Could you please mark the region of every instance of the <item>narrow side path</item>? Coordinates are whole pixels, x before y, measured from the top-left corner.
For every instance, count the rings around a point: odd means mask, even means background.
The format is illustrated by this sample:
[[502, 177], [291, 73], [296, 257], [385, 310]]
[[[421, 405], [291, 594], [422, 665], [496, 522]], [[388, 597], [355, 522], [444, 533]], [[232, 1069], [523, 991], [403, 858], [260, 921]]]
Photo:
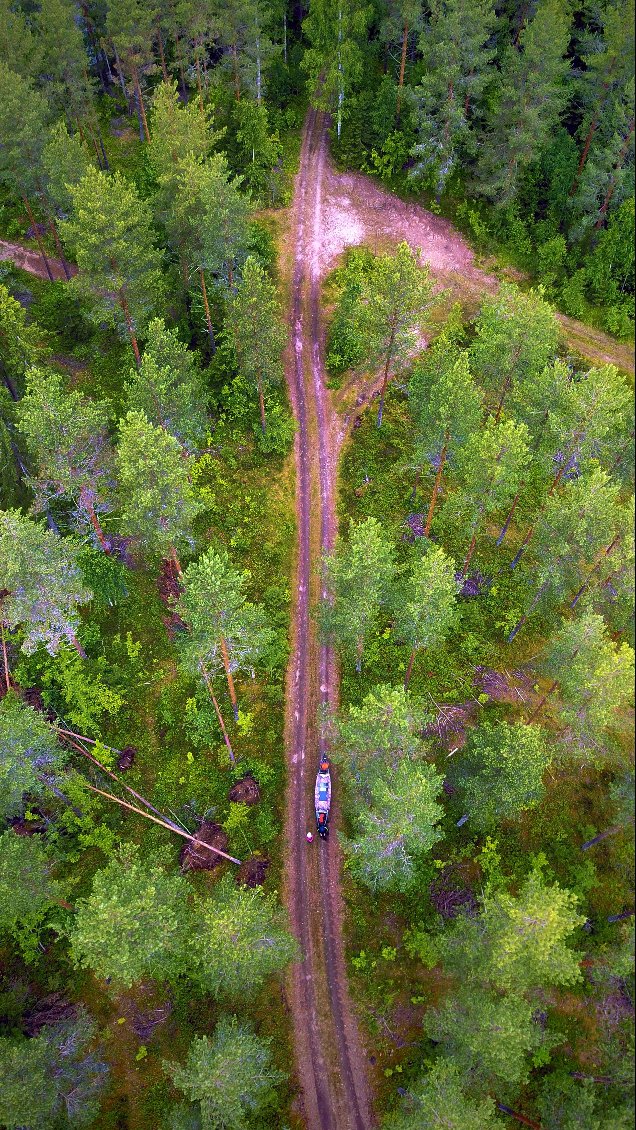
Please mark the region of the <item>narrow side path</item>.
[[[18, 267], [41, 278], [48, 279], [49, 277], [44, 260], [39, 252], [16, 243], [0, 240], [0, 261], [11, 261]], [[48, 257], [48, 262], [55, 281], [66, 281], [66, 275], [61, 260], [54, 258]], [[71, 264], [67, 264], [70, 275], [77, 274], [77, 267]]]

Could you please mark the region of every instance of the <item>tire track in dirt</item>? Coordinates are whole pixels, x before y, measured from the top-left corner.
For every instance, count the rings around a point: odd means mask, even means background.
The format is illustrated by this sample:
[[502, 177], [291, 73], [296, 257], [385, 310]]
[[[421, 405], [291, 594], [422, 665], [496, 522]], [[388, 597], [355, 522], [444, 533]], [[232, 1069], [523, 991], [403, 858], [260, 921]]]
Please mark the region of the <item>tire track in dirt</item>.
[[342, 904], [339, 885], [339, 855], [336, 841], [316, 841], [311, 849], [306, 842], [306, 829], [313, 826], [313, 788], [318, 759], [324, 745], [317, 726], [318, 703], [337, 704], [337, 673], [333, 655], [326, 647], [318, 647], [310, 610], [318, 597], [317, 566], [320, 552], [332, 546], [335, 533], [335, 482], [337, 462], [332, 415], [323, 382], [320, 313], [320, 252], [322, 217], [322, 181], [325, 164], [326, 117], [311, 109], [306, 120], [295, 197], [295, 226], [292, 307], [292, 355], [288, 368], [289, 390], [298, 426], [295, 449], [297, 483], [298, 551], [291, 655], [287, 677], [286, 738], [289, 767], [287, 807], [288, 865], [285, 888], [290, 917], [304, 957], [291, 974], [291, 994], [297, 1067], [303, 1093], [305, 1123], [310, 1130], [367, 1130], [372, 1124], [366, 1064], [347, 990], [342, 931]]

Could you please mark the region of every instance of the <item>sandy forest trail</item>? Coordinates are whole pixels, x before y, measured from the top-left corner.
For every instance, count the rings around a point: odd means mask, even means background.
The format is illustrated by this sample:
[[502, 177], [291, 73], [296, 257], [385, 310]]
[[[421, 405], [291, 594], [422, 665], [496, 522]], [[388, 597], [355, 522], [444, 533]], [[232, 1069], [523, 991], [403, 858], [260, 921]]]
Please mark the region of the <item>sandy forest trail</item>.
[[[337, 705], [337, 672], [332, 654], [317, 642], [312, 610], [319, 596], [318, 564], [320, 553], [332, 547], [336, 529], [335, 493], [337, 429], [323, 381], [320, 315], [321, 249], [324, 230], [323, 195], [326, 161], [326, 120], [322, 114], [310, 110], [305, 126], [295, 198], [292, 298], [292, 351], [288, 367], [289, 391], [298, 426], [295, 451], [297, 481], [298, 547], [291, 657], [288, 670], [286, 741], [289, 761], [286, 899], [293, 927], [301, 946], [302, 960], [294, 966], [290, 980], [297, 1068], [302, 1091], [301, 1119], [308, 1130], [362, 1130], [373, 1125], [367, 1063], [347, 990], [342, 929], [343, 913], [339, 884], [339, 854], [337, 840], [306, 842], [306, 831], [313, 827], [313, 785], [323, 742], [318, 727], [319, 704]], [[337, 788], [332, 817], [337, 827]]]

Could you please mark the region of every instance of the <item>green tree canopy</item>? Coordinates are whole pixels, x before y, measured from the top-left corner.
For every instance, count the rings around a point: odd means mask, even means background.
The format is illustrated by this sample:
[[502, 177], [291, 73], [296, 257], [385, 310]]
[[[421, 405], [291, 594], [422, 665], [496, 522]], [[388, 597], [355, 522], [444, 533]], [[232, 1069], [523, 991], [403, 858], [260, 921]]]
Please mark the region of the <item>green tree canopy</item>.
[[533, 1015], [533, 1006], [520, 997], [499, 995], [470, 985], [462, 985], [455, 995], [447, 999], [441, 1008], [428, 1009], [424, 1018], [424, 1028], [427, 1035], [442, 1045], [443, 1053], [462, 1074], [472, 1072], [491, 1084], [499, 1083], [519, 1084], [528, 1081], [530, 1066], [528, 1058], [540, 1050], [544, 1054], [562, 1041], [562, 1037], [552, 1035], [544, 1030]]
[[78, 134], [70, 134], [65, 122], [60, 120], [54, 124], [49, 133], [48, 139], [42, 153], [42, 164], [46, 193], [60, 215], [69, 216], [73, 206], [71, 188], [79, 183], [94, 165], [87, 147]]
[[452, 1061], [438, 1060], [430, 1069], [410, 1086], [403, 1095], [398, 1111], [385, 1118], [382, 1123], [382, 1130], [496, 1130], [505, 1124], [496, 1116], [494, 1100], [488, 1096], [478, 1099], [468, 1097], [463, 1087], [464, 1075]]
[[259, 261], [251, 256], [245, 261], [240, 284], [230, 306], [228, 321], [229, 334], [237, 359], [240, 372], [255, 386], [258, 396], [262, 431], [266, 432], [266, 419], [264, 394], [269, 386], [280, 386], [284, 379], [282, 356], [287, 337], [275, 288]]
[[208, 426], [206, 410], [209, 395], [199, 363], [199, 356], [184, 345], [173, 330], [167, 328], [162, 318], [150, 321], [146, 335], [146, 342], [140, 366], [131, 370], [126, 387], [126, 403], [129, 411], [143, 412], [152, 425], [163, 428], [191, 453], [205, 442]]
[[25, 796], [41, 797], [47, 795], [48, 786], [55, 783], [69, 756], [68, 751], [58, 742], [56, 732], [41, 713], [21, 701], [13, 692], [8, 692], [0, 703], [0, 801], [4, 818], [23, 814]]
[[571, 733], [580, 744], [594, 748], [602, 743], [603, 731], [616, 720], [616, 712], [632, 700], [634, 681], [634, 650], [626, 643], [615, 644], [611, 639], [603, 618], [591, 611], [587, 611], [576, 620], [565, 621], [550, 642], [543, 658], [543, 668], [558, 683], [561, 703], [561, 716]]
[[342, 651], [355, 653], [356, 669], [360, 671], [365, 642], [376, 620], [379, 608], [387, 603], [396, 569], [392, 544], [384, 536], [380, 523], [373, 517], [361, 522], [350, 524], [348, 542], [337, 540], [334, 553], [322, 559], [325, 587], [330, 595], [321, 605], [321, 624], [326, 635], [332, 638]]
[[[21, 836], [8, 829], [0, 837], [0, 932], [13, 932], [16, 927], [39, 922], [49, 907], [58, 900], [57, 885], [51, 877], [52, 864], [49, 855], [39, 836]], [[1, 776], [5, 777], [5, 761], [6, 736], [3, 732], [6, 726], [4, 714], [0, 705], [0, 755], [2, 759]], [[28, 758], [33, 766], [33, 754], [29, 750], [22, 763]], [[19, 784], [16, 780], [16, 786], [11, 790], [15, 796]], [[41, 789], [40, 781], [36, 788]]]
[[443, 335], [431, 346], [414, 370], [408, 385], [409, 404], [416, 428], [415, 457], [418, 467], [429, 462], [436, 472], [434, 486], [425, 526], [425, 534], [429, 534], [438, 495], [442, 486], [442, 478], [447, 461], [453, 466], [459, 451], [478, 428], [482, 417], [482, 395], [477, 388], [470, 372], [468, 355], [461, 351], [453, 338]]
[[457, 620], [456, 596], [458, 587], [455, 574], [455, 562], [439, 547], [432, 546], [420, 557], [416, 557], [397, 603], [395, 622], [396, 635], [409, 645], [411, 652], [404, 685], [408, 687], [415, 657], [419, 651], [439, 645], [451, 631]]
[[109, 176], [90, 167], [78, 183], [69, 187], [74, 209], [71, 217], [61, 225], [61, 232], [77, 263], [79, 272], [69, 284], [80, 294], [90, 296], [94, 319], [99, 323], [106, 320], [124, 334], [128, 333], [138, 364], [140, 360], [138, 336], [144, 333], [161, 300], [163, 289], [161, 254], [156, 248], [149, 205], [140, 197], [134, 185], [119, 173]]
[[303, 31], [311, 46], [303, 54], [302, 65], [308, 76], [308, 92], [312, 103], [319, 108], [336, 112], [336, 125], [338, 139], [341, 134], [345, 101], [346, 97], [361, 74], [363, 58], [361, 48], [371, 13], [369, 7], [365, 6], [358, 0], [349, 0], [347, 4], [333, 0], [314, 0], [310, 7], [309, 14], [303, 23]]
[[535, 805], [543, 795], [543, 775], [553, 758], [542, 728], [533, 725], [501, 723], [483, 723], [471, 732], [460, 762], [459, 777], [471, 826], [477, 829], [490, 829], [503, 819], [510, 819]]
[[19, 403], [17, 412], [19, 428], [36, 465], [36, 471], [30, 483], [34, 490], [37, 510], [45, 510], [52, 500], [61, 498], [73, 503], [75, 524], [81, 530], [90, 529], [104, 550], [111, 552], [97, 516], [112, 509], [113, 477], [112, 452], [107, 432], [108, 410], [106, 405], [89, 399], [76, 390], [66, 391], [61, 374], [49, 370], [31, 369], [28, 375], [26, 392]]
[[76, 636], [80, 621], [78, 606], [89, 602], [93, 594], [83, 584], [77, 557], [78, 550], [73, 543], [24, 516], [18, 510], [0, 511], [0, 575], [9, 591], [2, 601], [2, 619], [11, 630], [21, 626], [23, 633], [22, 650], [31, 655], [41, 643], [54, 656], [64, 641], [68, 641], [83, 656], [83, 651]]
[[413, 699], [402, 686], [383, 685], [374, 687], [365, 697], [360, 705], [349, 704], [334, 723], [334, 755], [336, 760], [342, 759], [357, 787], [365, 790], [378, 774], [386, 776], [388, 770], [395, 770], [402, 759], [411, 759], [422, 756], [425, 750], [420, 734], [429, 717], [424, 711], [421, 703]]
[[201, 507], [195, 496], [190, 477], [190, 461], [184, 454], [178, 441], [162, 427], [156, 427], [150, 423], [142, 411], [129, 411], [124, 419], [120, 421], [117, 454], [117, 467], [122, 500], [122, 528], [138, 539], [146, 553], [151, 556], [175, 556], [180, 547], [193, 545], [192, 524]]
[[77, 900], [75, 917], [70, 928], [71, 958], [77, 966], [88, 968], [99, 978], [109, 978], [117, 987], [128, 987], [145, 977], [172, 979], [183, 971], [191, 936], [192, 925], [187, 906], [188, 884], [178, 873], [169, 873], [161, 863], [141, 858], [136, 844], [123, 845], [106, 867], [95, 874], [90, 895]]
[[40, 333], [36, 325], [27, 322], [25, 310], [17, 300], [13, 298], [5, 286], [0, 283], [0, 375], [12, 399], [16, 401], [23, 390], [24, 379], [27, 369], [38, 359]]
[[515, 285], [503, 283], [494, 296], [488, 296], [482, 303], [475, 325], [475, 338], [469, 350], [471, 369], [487, 390], [498, 420], [508, 394], [514, 389], [522, 400], [524, 388], [533, 384], [556, 354], [559, 338], [559, 330], [554, 311], [544, 299], [540, 291], [521, 292]]
[[233, 567], [225, 551], [219, 552], [211, 547], [186, 569], [183, 578], [184, 590], [176, 606], [177, 612], [190, 628], [189, 637], [182, 642], [181, 653], [183, 665], [194, 673], [212, 678], [221, 671], [225, 671], [234, 713], [239, 716], [233, 676], [237, 670], [253, 673], [255, 663], [262, 654], [271, 637], [263, 607], [247, 601], [244, 590], [250, 574], [240, 573]]
[[245, 1130], [275, 1102], [275, 1090], [287, 1077], [273, 1065], [269, 1041], [257, 1037], [249, 1027], [238, 1022], [237, 1018], [222, 1016], [217, 1024], [212, 1037], [195, 1037], [190, 1045], [185, 1066], [165, 1062], [164, 1067], [175, 1085], [194, 1104], [196, 1113], [199, 1117], [201, 1130]]
[[192, 963], [191, 977], [207, 992], [222, 998], [241, 998], [253, 995], [269, 977], [279, 972], [298, 955], [297, 943], [288, 930], [274, 894], [267, 894], [260, 888], [237, 887], [232, 877], [226, 876], [217, 883], [210, 898], [199, 904], [196, 929], [188, 941]]
[[375, 891], [391, 890], [406, 891], [412, 887], [417, 877], [417, 864], [443, 836], [436, 826], [444, 812], [437, 802], [443, 779], [431, 765], [402, 759], [395, 770], [377, 774], [370, 784], [370, 804], [357, 804], [353, 838], [341, 837], [351, 871], [358, 880]]

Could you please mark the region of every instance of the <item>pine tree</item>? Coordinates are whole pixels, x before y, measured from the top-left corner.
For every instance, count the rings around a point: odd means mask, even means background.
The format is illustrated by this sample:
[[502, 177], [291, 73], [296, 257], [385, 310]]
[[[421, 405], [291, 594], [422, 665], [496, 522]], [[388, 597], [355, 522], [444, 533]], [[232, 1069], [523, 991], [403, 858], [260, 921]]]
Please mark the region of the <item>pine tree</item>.
[[199, 356], [184, 345], [175, 332], [166, 328], [163, 319], [152, 319], [146, 332], [146, 342], [140, 367], [131, 369], [126, 387], [126, 405], [129, 411], [144, 413], [151, 424], [164, 429], [191, 453], [204, 444], [208, 428], [206, 408], [209, 395], [199, 363]]
[[74, 523], [79, 530], [90, 527], [102, 549], [108, 554], [112, 550], [100, 524], [99, 516], [112, 510], [113, 475], [112, 454], [107, 433], [108, 413], [106, 405], [90, 400], [74, 390], [66, 392], [60, 374], [32, 368], [28, 375], [27, 391], [19, 403], [17, 413], [18, 425], [37, 469], [30, 483], [34, 491], [37, 510], [46, 510], [52, 500], [64, 499], [74, 504]]
[[488, 989], [522, 995], [544, 991], [549, 986], [571, 986], [582, 980], [580, 965], [583, 954], [570, 948], [571, 937], [585, 922], [585, 917], [577, 912], [578, 896], [554, 883], [547, 883], [539, 870], [533, 870], [515, 895], [502, 888], [485, 894], [479, 917], [460, 916], [439, 940], [439, 949], [445, 970], [460, 980]]
[[345, 764], [356, 789], [368, 804], [371, 796], [370, 787], [378, 774], [388, 777], [403, 759], [415, 760], [422, 757], [426, 751], [420, 736], [423, 727], [429, 719], [423, 711], [422, 704], [412, 698], [402, 686], [381, 685], [373, 688], [365, 697], [360, 705], [349, 704], [333, 724], [333, 753], [335, 760]]
[[25, 810], [25, 796], [40, 798], [48, 794], [50, 785], [55, 785], [68, 759], [68, 750], [58, 742], [55, 729], [51, 727], [43, 715], [23, 702], [11, 690], [0, 702], [0, 800], [3, 818], [22, 815]]
[[13, 401], [17, 401], [19, 395], [23, 392], [25, 375], [29, 367], [35, 363], [39, 355], [40, 334], [36, 326], [27, 322], [26, 312], [19, 302], [11, 296], [5, 285], [0, 284], [0, 376]]
[[33, 33], [25, 15], [19, 6], [17, 10], [11, 0], [0, 0], [0, 59], [10, 62], [12, 71], [27, 80], [32, 80], [37, 74], [41, 65], [41, 48], [37, 38]]
[[436, 1061], [426, 1074], [417, 1079], [403, 1094], [398, 1111], [384, 1119], [382, 1123], [383, 1130], [458, 1130], [497, 1130], [505, 1125], [496, 1117], [494, 1100], [487, 1095], [476, 1099], [468, 1097], [464, 1089], [464, 1075], [453, 1062], [442, 1059]]
[[136, 361], [141, 362], [137, 336], [143, 333], [162, 296], [161, 254], [156, 250], [149, 206], [140, 198], [134, 186], [117, 172], [111, 177], [91, 168], [76, 185], [70, 187], [74, 210], [72, 216], [61, 225], [62, 234], [74, 256], [80, 271], [70, 284], [80, 294], [86, 294], [92, 299], [94, 320], [101, 322], [105, 319], [119, 330], [129, 335]]
[[193, 547], [192, 524], [202, 506], [196, 498], [190, 476], [190, 461], [184, 454], [178, 441], [161, 427], [152, 426], [142, 411], [130, 411], [120, 422], [117, 452], [117, 468], [122, 501], [122, 524], [141, 544], [145, 553], [151, 556], [172, 557], [180, 573], [178, 552], [182, 546]]
[[408, 49], [410, 39], [421, 30], [423, 18], [422, 7], [417, 0], [386, 0], [383, 4], [384, 14], [379, 30], [380, 39], [386, 46], [388, 52], [399, 46], [399, 56], [398, 89], [396, 103], [396, 116], [399, 121], [403, 97], [403, 92]]
[[543, 774], [551, 763], [552, 755], [546, 737], [538, 726], [501, 722], [493, 724], [485, 722], [471, 733], [457, 769], [458, 779], [462, 788], [471, 828], [488, 830], [504, 819], [512, 819], [537, 804], [543, 795]]
[[90, 895], [77, 900], [75, 917], [70, 927], [71, 958], [76, 966], [90, 969], [99, 978], [110, 978], [117, 987], [126, 988], [145, 977], [172, 979], [183, 970], [191, 925], [187, 902], [188, 887], [185, 879], [177, 873], [170, 873], [159, 863], [140, 858], [137, 845], [123, 845], [106, 867], [95, 874]]
[[543, 598], [549, 596], [554, 600], [565, 595], [579, 581], [582, 568], [592, 563], [601, 547], [609, 543], [619, 521], [618, 487], [602, 469], [592, 463], [592, 469], [586, 474], [565, 483], [560, 492], [549, 495], [543, 509], [513, 561], [513, 567], [527, 544], [531, 543], [533, 597], [524, 614], [513, 628], [508, 637], [509, 643], [513, 640]]
[[428, 21], [424, 26], [418, 41], [422, 62], [422, 77], [412, 93], [415, 103], [418, 140], [412, 151], [416, 161], [411, 176], [425, 176], [439, 197], [462, 155], [473, 154], [477, 147], [471, 130], [470, 109], [481, 99], [493, 73], [491, 66], [496, 51], [490, 44], [496, 21], [493, 0], [433, 0]]
[[455, 562], [439, 547], [432, 547], [423, 555], [414, 561], [407, 581], [403, 589], [396, 609], [395, 626], [396, 635], [407, 643], [411, 650], [405, 677], [405, 689], [409, 684], [415, 657], [421, 650], [439, 645], [452, 629], [457, 619], [456, 599], [458, 586], [455, 575]]
[[87, 1125], [98, 1117], [100, 1111], [98, 1095], [107, 1081], [109, 1067], [99, 1060], [91, 1048], [95, 1041], [96, 1025], [83, 1007], [78, 1005], [73, 1015], [50, 1026], [46, 1024], [38, 1035], [32, 1038], [0, 1037], [0, 1074], [4, 1082], [0, 1099], [0, 1121], [7, 1130], [20, 1130], [24, 1127], [37, 1127], [41, 1130], [52, 1130], [60, 1126], [80, 1127]]
[[[76, 20], [77, 9], [72, 0], [41, 0], [35, 18], [40, 50], [42, 54], [41, 75], [42, 88], [48, 103], [53, 107], [56, 114], [65, 114], [68, 120], [77, 120], [86, 117], [93, 120], [89, 124], [94, 130], [94, 116], [92, 109], [94, 86], [88, 74], [89, 62], [81, 30]], [[98, 159], [102, 155], [98, 150]]]
[[245, 1127], [256, 1117], [262, 1117], [275, 1099], [276, 1089], [287, 1077], [273, 1065], [270, 1049], [271, 1040], [258, 1038], [249, 1027], [238, 1022], [237, 1018], [222, 1016], [216, 1026], [212, 1037], [195, 1037], [190, 1044], [185, 1066], [164, 1062], [164, 1068], [171, 1077], [174, 1084], [194, 1105], [201, 1127]]
[[562, 1043], [562, 1037], [549, 1034], [535, 1020], [533, 1006], [523, 999], [513, 996], [500, 996], [465, 983], [454, 996], [447, 999], [442, 1007], [427, 1010], [424, 1019], [424, 1028], [429, 1037], [442, 1045], [443, 1053], [463, 1076], [469, 1073], [479, 1078], [487, 1088], [501, 1082], [518, 1085], [528, 1080], [530, 1067], [529, 1058], [540, 1051], [544, 1058], [555, 1045]]
[[69, 216], [73, 206], [72, 196], [69, 187], [77, 185], [93, 165], [90, 154], [79, 134], [70, 134], [65, 123], [59, 120], [51, 129], [48, 140], [42, 152], [42, 164], [46, 193], [60, 217], [64, 218]]
[[356, 804], [353, 838], [340, 837], [350, 870], [357, 880], [374, 891], [394, 890], [403, 892], [411, 889], [417, 877], [417, 864], [443, 836], [436, 826], [444, 812], [437, 802], [443, 779], [430, 765], [402, 760], [395, 770], [376, 775], [370, 786], [370, 804]]
[[2, 617], [9, 630], [21, 627], [23, 634], [22, 651], [31, 655], [42, 643], [51, 655], [55, 655], [64, 641], [68, 642], [84, 657], [84, 653], [76, 635], [80, 622], [78, 606], [88, 603], [92, 595], [83, 583], [77, 560], [77, 549], [72, 543], [15, 511], [0, 511], [0, 575], [9, 593], [2, 600]]
[[460, 352], [452, 341], [442, 337], [428, 350], [422, 363], [415, 368], [408, 387], [409, 404], [416, 428], [415, 456], [418, 467], [429, 461], [435, 468], [435, 479], [424, 528], [425, 536], [429, 535], [438, 497], [442, 487], [444, 470], [448, 462], [452, 466], [459, 450], [479, 426], [482, 415], [482, 398], [470, 373], [467, 353]]
[[523, 28], [516, 44], [505, 47], [501, 61], [500, 88], [491, 114], [487, 131], [480, 139], [476, 187], [479, 192], [501, 205], [509, 204], [515, 197], [520, 177], [538, 157], [547, 144], [563, 110], [568, 96], [567, 80], [570, 68], [569, 60], [565, 58], [570, 38], [570, 19], [562, 0], [540, 0], [533, 18]]
[[484, 300], [475, 324], [475, 339], [469, 350], [471, 370], [484, 386], [491, 397], [495, 420], [499, 421], [507, 397], [512, 391], [522, 400], [523, 389], [532, 385], [556, 354], [559, 340], [559, 330], [554, 311], [544, 299], [540, 291], [521, 292], [515, 285], [503, 284], [495, 295]]
[[233, 568], [227, 554], [211, 548], [196, 561], [190, 564], [183, 575], [184, 590], [175, 609], [189, 627], [190, 633], [182, 645], [182, 661], [187, 669], [208, 679], [214, 678], [222, 669], [225, 673], [235, 718], [238, 718], [238, 707], [233, 675], [238, 671], [253, 673], [255, 664], [272, 638], [263, 608], [246, 600], [244, 590], [249, 574], [239, 572]]
[[230, 876], [226, 876], [215, 885], [212, 896], [198, 906], [199, 927], [191, 936], [189, 944], [193, 966], [191, 977], [206, 991], [216, 997], [242, 999], [254, 995], [268, 978], [284, 969], [286, 965], [297, 957], [298, 948], [294, 938], [288, 932], [274, 895], [265, 893], [261, 888], [237, 887]]
[[194, 102], [183, 103], [178, 95], [175, 82], [162, 82], [153, 95], [151, 114], [152, 137], [148, 147], [148, 158], [157, 179], [166, 178], [162, 183], [170, 198], [169, 185], [171, 175], [177, 178], [179, 162], [189, 157], [202, 160], [208, 157], [214, 144], [222, 135], [213, 132], [211, 125], [211, 116], [208, 110], [201, 112]]
[[154, 28], [158, 12], [157, 7], [142, 0], [109, 0], [106, 24], [106, 30], [116, 53], [117, 65], [121, 75], [121, 66], [132, 82], [140, 123], [141, 138], [149, 142], [150, 138], [141, 85], [141, 76], [144, 69], [152, 63], [152, 47], [154, 39]]
[[381, 426], [386, 388], [391, 374], [399, 364], [404, 363], [417, 341], [417, 330], [422, 327], [433, 304], [433, 284], [427, 267], [419, 267], [417, 258], [406, 242], [401, 242], [394, 255], [382, 255], [376, 259], [371, 270], [364, 280], [361, 297], [360, 316], [367, 339], [367, 356], [369, 361], [382, 366], [382, 381], [380, 392], [377, 427]]
[[579, 84], [585, 111], [580, 129], [582, 145], [575, 179], [571, 191], [575, 192], [588, 159], [597, 148], [602, 148], [613, 133], [617, 105], [629, 99], [629, 88], [634, 76], [634, 0], [617, 5], [607, 4], [602, 12], [602, 34], [592, 40], [583, 56], [585, 67]]
[[256, 104], [247, 100], [241, 100], [235, 106], [234, 117], [237, 126], [235, 135], [237, 146], [242, 158], [245, 184], [258, 200], [268, 189], [271, 203], [276, 203], [275, 169], [282, 170], [283, 147], [277, 131], [270, 132], [268, 111], [264, 104]]
[[365, 643], [375, 623], [380, 607], [386, 604], [395, 571], [392, 545], [384, 536], [379, 522], [371, 517], [362, 522], [351, 523], [348, 542], [337, 541], [334, 554], [323, 558], [324, 585], [330, 595], [321, 608], [321, 620], [323, 631], [344, 652], [354, 652], [356, 660], [356, 670], [360, 671]]
[[615, 644], [610, 638], [603, 618], [588, 610], [580, 618], [564, 622], [549, 644], [543, 659], [542, 667], [553, 680], [550, 692], [559, 688], [561, 704], [561, 716], [573, 737], [584, 747], [597, 748], [602, 744], [604, 729], [614, 721], [617, 711], [628, 704], [633, 692], [634, 670], [634, 651], [627, 643]]
[[284, 379], [282, 356], [287, 337], [275, 288], [258, 260], [250, 256], [244, 263], [241, 282], [230, 306], [228, 321], [229, 333], [236, 355], [240, 372], [256, 386], [258, 397], [262, 431], [266, 432], [266, 421], [264, 393], [268, 386], [280, 386]]
[[31, 203], [41, 190], [40, 174], [42, 153], [47, 139], [48, 108], [44, 97], [30, 86], [28, 80], [10, 70], [6, 63], [0, 60], [0, 180], [24, 205], [50, 280], [53, 276], [33, 213]]
[[230, 178], [226, 158], [219, 153], [204, 162], [189, 156], [179, 162], [177, 179], [172, 172], [160, 177], [160, 185], [172, 194], [166, 224], [170, 245], [187, 265], [190, 276], [194, 275], [202, 295], [205, 319], [212, 350], [214, 350], [214, 334], [207, 290], [206, 271], [224, 286], [233, 287], [235, 271], [242, 258], [247, 238], [248, 203], [239, 191], [240, 180]]
[[308, 16], [303, 23], [303, 32], [311, 45], [303, 54], [302, 66], [308, 77], [308, 92], [312, 104], [321, 110], [335, 111], [338, 140], [341, 135], [346, 98], [362, 73], [362, 45], [371, 12], [357, 0], [312, 0]]
[[[10, 829], [0, 835], [0, 934], [12, 933], [18, 928], [37, 928], [49, 908], [58, 901], [58, 886], [51, 877], [52, 865], [51, 859], [39, 836], [20, 836]], [[0, 750], [5, 763], [5, 734], [0, 739]], [[4, 730], [4, 709], [0, 705], [0, 727]], [[11, 807], [5, 804], [5, 810]]]
[[461, 574], [466, 574], [476, 548], [480, 527], [487, 518], [509, 504], [517, 491], [530, 458], [528, 450], [528, 434], [525, 426], [509, 419], [497, 423], [490, 418], [484, 428], [472, 434], [463, 448], [458, 452], [456, 472], [460, 488], [452, 494], [445, 504], [443, 512], [446, 519], [465, 528], [470, 538]]

